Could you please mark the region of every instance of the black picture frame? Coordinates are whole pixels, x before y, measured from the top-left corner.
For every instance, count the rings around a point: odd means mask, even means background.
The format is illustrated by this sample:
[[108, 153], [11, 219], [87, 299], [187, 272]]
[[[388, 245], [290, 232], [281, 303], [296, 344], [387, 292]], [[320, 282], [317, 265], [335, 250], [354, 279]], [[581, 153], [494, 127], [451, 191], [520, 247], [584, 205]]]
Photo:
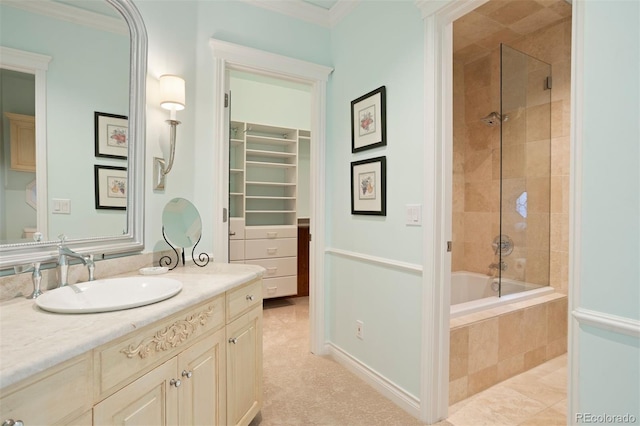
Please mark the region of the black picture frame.
[[351, 162], [351, 214], [356, 215], [371, 215], [386, 216], [386, 156], [382, 156], [363, 160]]
[[95, 111], [94, 114], [94, 124], [95, 156], [100, 157], [120, 159], [127, 159], [128, 153], [128, 117], [123, 115], [119, 115]]
[[126, 210], [128, 188], [127, 183], [128, 176], [127, 173], [127, 168], [123, 167], [100, 165], [94, 165], [95, 204], [95, 209]]
[[358, 152], [387, 145], [386, 130], [386, 87], [382, 86], [356, 99], [351, 102], [351, 127], [352, 153]]

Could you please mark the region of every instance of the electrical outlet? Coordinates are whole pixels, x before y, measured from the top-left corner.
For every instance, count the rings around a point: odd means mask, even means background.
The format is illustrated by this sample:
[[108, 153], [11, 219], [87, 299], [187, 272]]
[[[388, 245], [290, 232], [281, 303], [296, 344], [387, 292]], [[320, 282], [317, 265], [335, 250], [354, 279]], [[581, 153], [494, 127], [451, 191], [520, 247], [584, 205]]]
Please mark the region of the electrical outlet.
[[356, 337], [362, 340], [364, 340], [364, 325], [362, 321], [358, 320], [356, 322]]

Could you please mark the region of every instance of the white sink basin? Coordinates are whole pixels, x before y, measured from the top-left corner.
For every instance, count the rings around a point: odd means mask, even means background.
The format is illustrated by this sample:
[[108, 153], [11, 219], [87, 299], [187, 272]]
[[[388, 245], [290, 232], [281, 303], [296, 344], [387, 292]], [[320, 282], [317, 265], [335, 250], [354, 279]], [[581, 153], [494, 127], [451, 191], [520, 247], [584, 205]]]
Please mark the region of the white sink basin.
[[89, 313], [115, 311], [142, 306], [170, 298], [178, 293], [182, 288], [182, 283], [174, 279], [162, 277], [136, 276], [130, 277], [97, 280], [63, 287], [46, 292], [36, 299], [36, 304], [42, 309], [53, 312], [64, 313]]

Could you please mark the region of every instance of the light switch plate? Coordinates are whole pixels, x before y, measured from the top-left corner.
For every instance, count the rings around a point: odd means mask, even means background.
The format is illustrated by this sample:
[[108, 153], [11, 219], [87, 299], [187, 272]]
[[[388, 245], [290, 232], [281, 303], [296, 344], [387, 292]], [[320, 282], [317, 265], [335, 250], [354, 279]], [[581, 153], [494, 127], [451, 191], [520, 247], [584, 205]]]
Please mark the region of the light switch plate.
[[52, 213], [55, 214], [70, 214], [70, 200], [68, 199], [52, 199], [53, 206]]
[[406, 207], [406, 226], [422, 226], [422, 205], [418, 204], [407, 204]]

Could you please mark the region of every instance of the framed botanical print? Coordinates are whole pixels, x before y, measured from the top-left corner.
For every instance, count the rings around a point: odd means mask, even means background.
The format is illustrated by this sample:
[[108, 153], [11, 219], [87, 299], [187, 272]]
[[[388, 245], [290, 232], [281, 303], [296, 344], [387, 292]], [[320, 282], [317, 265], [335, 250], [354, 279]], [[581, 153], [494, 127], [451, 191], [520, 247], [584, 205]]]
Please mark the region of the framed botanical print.
[[386, 145], [386, 92], [385, 85], [356, 99], [351, 102], [351, 124], [352, 146], [352, 153]]
[[95, 156], [111, 158], [126, 159], [128, 151], [128, 120], [127, 116], [111, 114], [100, 112], [94, 112], [95, 151]]
[[386, 216], [386, 156], [351, 162], [351, 213], [354, 214]]
[[94, 168], [95, 181], [94, 179], [95, 189], [95, 209], [106, 209], [125, 210], [127, 202], [127, 169], [124, 167], [119, 167], [99, 165], [95, 165]]

